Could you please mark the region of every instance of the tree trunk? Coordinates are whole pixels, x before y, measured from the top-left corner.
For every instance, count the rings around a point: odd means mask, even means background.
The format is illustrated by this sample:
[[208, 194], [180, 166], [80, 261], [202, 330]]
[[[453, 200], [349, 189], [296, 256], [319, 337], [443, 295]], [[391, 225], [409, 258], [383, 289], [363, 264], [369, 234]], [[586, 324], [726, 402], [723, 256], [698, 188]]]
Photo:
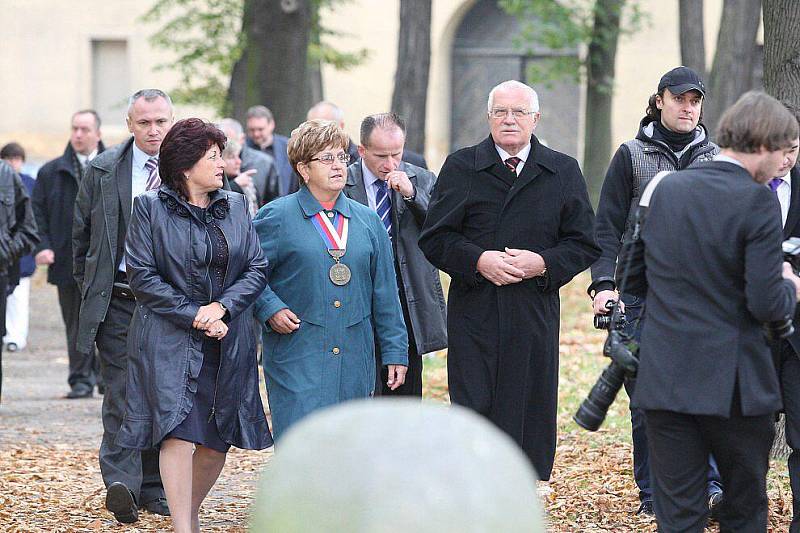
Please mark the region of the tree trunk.
[[[764, 0], [763, 10], [764, 26], [764, 85], [767, 92], [780, 100], [793, 104], [800, 109], [800, 34], [797, 30], [800, 26], [800, 3], [795, 0]], [[790, 452], [785, 436], [785, 418], [782, 414], [776, 426], [776, 435], [770, 456], [777, 459], [786, 459]]]
[[683, 65], [693, 69], [704, 81], [706, 78], [706, 64], [704, 40], [704, 31], [703, 0], [679, 0], [679, 31], [681, 58]]
[[245, 42], [243, 54], [234, 66], [229, 92], [234, 117], [242, 121], [248, 107], [259, 104], [266, 105], [273, 113], [276, 123], [276, 131], [286, 134], [305, 119], [311, 96], [307, 55], [312, 23], [312, 0], [245, 0], [242, 29]]
[[755, 42], [760, 20], [761, 0], [725, 0], [724, 4], [711, 75], [710, 74], [708, 99], [704, 108], [704, 122], [710, 131], [714, 132], [722, 112], [736, 101], [743, 93], [752, 88], [753, 63], [757, 48]]
[[431, 49], [431, 0], [400, 0], [400, 22], [397, 65], [391, 109], [402, 117], [406, 123], [406, 148], [424, 154], [425, 142], [426, 107]]
[[626, 0], [597, 0], [594, 9], [594, 20], [587, 60], [587, 88], [585, 112], [585, 135], [584, 140], [585, 148], [583, 169], [593, 204], [597, 205], [607, 166], [611, 156], [611, 142], [612, 92], [615, 73], [615, 62], [620, 26], [620, 15]]

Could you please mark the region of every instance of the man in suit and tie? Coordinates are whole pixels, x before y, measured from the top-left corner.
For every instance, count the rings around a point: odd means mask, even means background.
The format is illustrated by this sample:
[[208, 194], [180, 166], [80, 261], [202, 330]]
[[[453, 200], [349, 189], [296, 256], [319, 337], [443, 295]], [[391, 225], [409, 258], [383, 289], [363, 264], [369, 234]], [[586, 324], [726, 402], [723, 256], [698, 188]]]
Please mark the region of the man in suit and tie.
[[434, 173], [401, 160], [405, 139], [405, 126], [401, 118], [392, 112], [367, 116], [362, 122], [360, 131], [359, 160], [349, 166], [345, 193], [351, 198], [377, 211], [392, 241], [400, 300], [409, 339], [409, 363], [405, 383], [394, 391], [387, 386], [387, 371], [380, 362], [380, 354], [376, 352], [377, 378], [376, 391], [384, 395], [422, 396], [422, 355], [445, 348], [447, 344], [445, 310], [445, 303], [438, 270], [429, 263], [418, 246], [419, 234], [426, 216], [431, 191], [436, 180]]
[[99, 456], [102, 477], [107, 488], [106, 506], [121, 523], [132, 523], [138, 520], [138, 508], [162, 515], [169, 515], [159, 471], [158, 449], [139, 451], [120, 447], [115, 442], [124, 411], [127, 373], [127, 333], [136, 303], [128, 285], [124, 257], [124, 245], [134, 197], [159, 186], [158, 159], [160, 145], [174, 120], [172, 102], [167, 94], [157, 89], [144, 89], [133, 94], [128, 101], [127, 125], [132, 137], [127, 141], [99, 155], [92, 160], [81, 183], [76, 202], [72, 236], [74, 278], [83, 296], [80, 314], [77, 350], [88, 353], [97, 345], [101, 364], [101, 371], [106, 387], [102, 408], [103, 436]]
[[[794, 320], [795, 332], [790, 338], [777, 340], [773, 345], [773, 352], [780, 381], [785, 417], [785, 430], [786, 440], [791, 450], [788, 462], [788, 468], [793, 497], [793, 517], [789, 533], [800, 533], [800, 356], [800, 313], [796, 313]], [[769, 183], [770, 189], [775, 193], [780, 206], [784, 238], [800, 237], [800, 168], [797, 164], [800, 139], [794, 139], [791, 151], [787, 154], [775, 177]], [[800, 108], [785, 104], [795, 117], [800, 123]]]
[[278, 186], [278, 196], [285, 196], [297, 191], [299, 187], [298, 179], [289, 162], [287, 150], [288, 141], [287, 137], [275, 133], [275, 121], [272, 113], [266, 106], [258, 105], [249, 108], [246, 113], [247, 146], [260, 151], [269, 155], [274, 159], [280, 179]]
[[32, 204], [41, 240], [35, 250], [35, 260], [38, 265], [47, 265], [49, 283], [57, 287], [59, 304], [66, 332], [69, 367], [68, 383], [71, 390], [65, 396], [69, 399], [88, 398], [92, 396], [94, 385], [102, 386], [94, 348], [86, 352], [77, 351], [77, 339], [81, 294], [73, 276], [72, 229], [75, 201], [80, 184], [90, 161], [105, 150], [101, 139], [100, 118], [94, 110], [88, 109], [75, 112], [71, 120], [71, 133], [69, 143], [61, 156], [48, 162], [39, 170], [32, 198]]
[[239, 187], [246, 187], [249, 181], [255, 188], [259, 207], [274, 199], [279, 197], [279, 186], [280, 180], [274, 158], [268, 154], [247, 146], [242, 125], [236, 120], [232, 118], [224, 118], [219, 121], [219, 126], [229, 141], [235, 142], [241, 149], [237, 156], [241, 159], [240, 176], [241, 180], [236, 181]]
[[430, 262], [451, 276], [448, 304], [448, 381], [452, 402], [472, 409], [491, 420], [521, 447], [543, 482], [550, 478], [556, 449], [560, 288], [592, 263], [601, 253], [594, 240], [594, 217], [584, 179], [576, 159], [543, 146], [533, 134], [540, 117], [538, 95], [534, 89], [514, 79], [498, 84], [488, 94], [486, 119], [491, 133], [480, 144], [459, 150], [447, 157], [432, 195], [419, 245]]
[[[333, 103], [328, 101], [321, 101], [311, 107], [307, 113], [307, 120], [316, 119], [327, 120], [336, 122], [343, 131], [345, 129], [344, 114], [343, 110]], [[424, 169], [429, 169], [423, 155], [403, 148], [401, 160]], [[350, 139], [347, 151], [350, 156], [350, 164], [356, 163], [360, 158], [358, 146]]]
[[764, 324], [792, 318], [800, 293], [800, 280], [781, 259], [781, 220], [773, 193], [764, 185], [774, 178], [788, 154], [797, 150], [798, 122], [778, 101], [764, 93], [752, 91], [742, 96], [719, 120], [717, 142], [722, 150], [713, 160], [681, 171], [657, 175], [647, 186], [639, 202], [641, 214], [622, 265], [632, 253], [631, 275], [626, 286], [633, 296], [647, 296], [636, 388], [630, 405], [644, 411], [654, 489], [654, 509], [661, 532], [703, 532], [708, 514], [706, 490], [708, 455], [714, 455], [726, 490], [719, 515], [720, 531], [765, 531], [767, 526], [766, 476], [774, 431], [774, 413], [782, 407], [781, 392], [770, 349], [764, 335]]

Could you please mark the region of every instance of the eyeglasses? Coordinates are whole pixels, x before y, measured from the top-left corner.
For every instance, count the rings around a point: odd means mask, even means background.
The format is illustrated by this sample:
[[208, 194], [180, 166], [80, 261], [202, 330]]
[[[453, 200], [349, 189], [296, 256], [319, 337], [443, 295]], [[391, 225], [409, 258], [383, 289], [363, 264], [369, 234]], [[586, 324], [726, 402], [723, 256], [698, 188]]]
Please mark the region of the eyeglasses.
[[350, 161], [350, 155], [345, 152], [341, 152], [335, 155], [329, 153], [325, 153], [317, 157], [312, 158], [308, 161], [319, 161], [326, 165], [333, 165], [334, 159], [338, 159], [339, 162], [343, 164], [348, 164]]
[[515, 119], [520, 119], [528, 115], [531, 115], [537, 113], [534, 111], [530, 111], [523, 109], [515, 109], [497, 108], [493, 108], [489, 113], [490, 116], [495, 119], [502, 119], [506, 117], [510, 112]]

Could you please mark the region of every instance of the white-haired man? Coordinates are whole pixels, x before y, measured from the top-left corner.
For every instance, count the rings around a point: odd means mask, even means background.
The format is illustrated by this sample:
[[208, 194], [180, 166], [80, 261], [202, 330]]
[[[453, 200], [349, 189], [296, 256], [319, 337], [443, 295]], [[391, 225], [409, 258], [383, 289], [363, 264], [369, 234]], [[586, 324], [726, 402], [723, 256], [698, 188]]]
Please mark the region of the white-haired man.
[[590, 265], [600, 255], [594, 239], [594, 217], [581, 171], [575, 159], [541, 145], [533, 133], [540, 117], [537, 92], [519, 81], [507, 81], [493, 88], [489, 95], [487, 116], [491, 133], [482, 143], [459, 150], [447, 157], [433, 192], [419, 245], [430, 262], [451, 276], [448, 304], [448, 376], [451, 400], [483, 414], [511, 436], [523, 449], [542, 480], [549, 480], [555, 453], [559, 331], [559, 288]]

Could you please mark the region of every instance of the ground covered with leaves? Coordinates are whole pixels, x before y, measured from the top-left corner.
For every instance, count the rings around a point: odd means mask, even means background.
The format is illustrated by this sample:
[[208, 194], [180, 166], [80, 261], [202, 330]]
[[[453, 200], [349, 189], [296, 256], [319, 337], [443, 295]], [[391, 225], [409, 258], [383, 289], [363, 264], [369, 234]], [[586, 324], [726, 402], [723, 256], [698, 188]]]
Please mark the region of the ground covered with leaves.
[[[43, 284], [40, 271], [33, 282], [30, 347], [22, 352], [4, 355], [5, 380], [0, 415], [0, 530], [13, 532], [132, 531], [162, 531], [170, 528], [169, 520], [143, 512], [135, 525], [121, 526], [104, 508], [105, 493], [96, 457], [101, 435], [100, 399], [65, 401], [67, 364], [61, 320], [53, 288]], [[570, 418], [606, 363], [599, 353], [604, 335], [592, 329], [589, 303], [585, 295], [586, 277], [582, 275], [562, 291], [561, 369], [560, 374], [559, 440], [550, 493], [544, 502], [551, 530], [558, 532], [647, 532], [656, 530], [654, 522], [634, 516], [638, 503], [637, 490], [633, 481], [627, 396], [622, 392], [600, 432], [590, 433], [578, 428]], [[248, 452], [232, 449], [222, 476], [208, 498], [201, 515], [204, 531], [246, 532], [248, 512], [260, 470], [272, 457], [272, 451]], [[769, 477], [770, 531], [787, 531], [791, 515], [791, 494], [785, 462], [773, 462]], [[434, 402], [448, 402], [445, 353], [425, 359], [425, 397]]]

